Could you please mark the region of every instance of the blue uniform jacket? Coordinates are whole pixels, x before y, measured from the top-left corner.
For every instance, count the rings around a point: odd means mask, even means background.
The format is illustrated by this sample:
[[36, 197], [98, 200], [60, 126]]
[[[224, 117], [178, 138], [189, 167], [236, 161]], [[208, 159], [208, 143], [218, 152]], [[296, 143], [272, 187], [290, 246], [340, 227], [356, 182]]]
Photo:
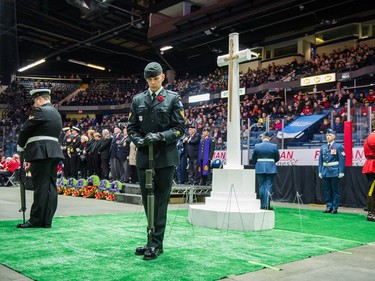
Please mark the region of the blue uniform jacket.
[[277, 171], [276, 162], [278, 162], [280, 157], [279, 151], [277, 145], [264, 140], [263, 141], [263, 142], [255, 145], [252, 156], [252, 160], [255, 164], [256, 162], [255, 170], [256, 174], [277, 174]]
[[326, 144], [322, 145], [320, 149], [318, 170], [322, 175], [322, 177], [338, 177], [339, 173], [344, 173], [345, 169], [345, 154], [343, 145], [334, 142], [329, 146]]

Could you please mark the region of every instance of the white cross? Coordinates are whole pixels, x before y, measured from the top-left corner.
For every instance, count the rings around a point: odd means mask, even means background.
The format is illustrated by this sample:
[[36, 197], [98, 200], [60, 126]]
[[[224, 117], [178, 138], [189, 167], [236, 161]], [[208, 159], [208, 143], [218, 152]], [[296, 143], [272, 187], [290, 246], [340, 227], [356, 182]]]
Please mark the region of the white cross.
[[251, 60], [253, 58], [259, 56], [255, 53], [247, 49], [239, 51], [239, 46], [238, 33], [231, 33], [229, 36], [229, 54], [217, 57], [217, 63], [219, 67], [229, 65], [228, 76], [228, 109], [227, 132], [227, 153], [226, 166], [232, 168], [241, 167], [241, 150], [239, 138], [240, 136], [240, 114], [239, 91], [239, 63]]

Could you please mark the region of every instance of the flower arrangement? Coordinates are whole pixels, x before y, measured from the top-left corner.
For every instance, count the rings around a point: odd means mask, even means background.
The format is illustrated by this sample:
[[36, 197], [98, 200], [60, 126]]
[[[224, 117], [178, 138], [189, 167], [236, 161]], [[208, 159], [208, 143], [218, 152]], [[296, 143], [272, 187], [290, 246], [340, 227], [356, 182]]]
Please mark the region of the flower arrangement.
[[121, 192], [122, 188], [122, 184], [121, 182], [116, 180], [117, 181], [112, 181], [108, 190], [113, 193], [116, 192]]
[[82, 189], [75, 189], [73, 190], [71, 195], [74, 197], [81, 197], [82, 195]]
[[83, 191], [83, 187], [86, 186], [87, 186], [87, 180], [83, 179], [78, 179], [76, 186], [74, 189], [73, 193], [72, 191], [72, 196], [77, 197], [83, 196], [82, 191]]
[[97, 190], [96, 189], [95, 195], [95, 199], [105, 199], [105, 193], [101, 191]]
[[100, 182], [100, 178], [96, 175], [91, 175], [84, 184], [87, 184], [82, 187], [81, 193], [84, 198], [94, 198], [99, 186]]
[[63, 194], [67, 196], [71, 195], [75, 197], [81, 196], [85, 198], [92, 198], [101, 199], [109, 201], [114, 201], [116, 192], [121, 192], [124, 186], [120, 181], [114, 181], [110, 182], [107, 180], [101, 180], [97, 175], [93, 175], [86, 179], [79, 179], [71, 178], [67, 179], [62, 177], [57, 180], [57, 189], [59, 194]]
[[58, 194], [63, 194], [68, 184], [68, 180], [66, 178], [62, 177], [57, 179], [57, 190]]
[[87, 198], [94, 198], [97, 190], [99, 188], [96, 186], [84, 186], [81, 191], [82, 197]]
[[66, 187], [63, 193], [65, 196], [69, 196], [72, 195], [72, 194], [75, 189], [71, 187]]
[[107, 201], [114, 201], [115, 195], [116, 194], [111, 193], [107, 192], [109, 193], [106, 193], [105, 198]]
[[96, 175], [91, 175], [87, 180], [87, 185], [90, 186], [99, 186], [100, 184], [100, 178]]
[[105, 195], [107, 191], [107, 190], [110, 186], [110, 182], [109, 181], [104, 179], [104, 180], [101, 181], [97, 191], [96, 190], [95, 198], [98, 199], [105, 199]]
[[69, 178], [68, 181], [68, 185], [66, 185], [70, 188], [75, 188], [77, 185], [77, 179], [76, 179], [72, 177], [73, 178]]

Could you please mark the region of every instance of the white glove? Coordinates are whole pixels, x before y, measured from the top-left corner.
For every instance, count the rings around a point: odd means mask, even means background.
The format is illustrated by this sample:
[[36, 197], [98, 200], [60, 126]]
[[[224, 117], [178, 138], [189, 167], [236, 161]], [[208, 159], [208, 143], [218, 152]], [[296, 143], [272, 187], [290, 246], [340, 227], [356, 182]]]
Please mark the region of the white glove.
[[343, 178], [344, 177], [344, 173], [339, 173], [338, 178]]
[[318, 178], [322, 178], [322, 174], [320, 172], [318, 176], [320, 177]]
[[24, 148], [23, 148], [18, 145], [17, 146], [17, 152], [24, 152]]

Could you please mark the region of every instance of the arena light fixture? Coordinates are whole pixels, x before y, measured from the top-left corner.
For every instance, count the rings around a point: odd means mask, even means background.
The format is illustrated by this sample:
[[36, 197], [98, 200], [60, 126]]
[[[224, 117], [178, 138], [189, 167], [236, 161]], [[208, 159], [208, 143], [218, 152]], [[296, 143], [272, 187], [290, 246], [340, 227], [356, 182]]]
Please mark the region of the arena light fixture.
[[18, 72], [22, 72], [26, 70], [36, 66], [45, 62], [46, 60], [44, 59], [40, 59], [42, 60], [37, 61], [26, 66], [19, 69], [18, 68]]
[[164, 51], [162, 52], [169, 50], [173, 48], [172, 46], [163, 46], [165, 47], [161, 47], [160, 50], [160, 51]]
[[73, 63], [89, 67], [104, 71], [105, 69], [105, 67], [97, 65], [84, 62], [72, 59], [67, 60], [72, 63]]

